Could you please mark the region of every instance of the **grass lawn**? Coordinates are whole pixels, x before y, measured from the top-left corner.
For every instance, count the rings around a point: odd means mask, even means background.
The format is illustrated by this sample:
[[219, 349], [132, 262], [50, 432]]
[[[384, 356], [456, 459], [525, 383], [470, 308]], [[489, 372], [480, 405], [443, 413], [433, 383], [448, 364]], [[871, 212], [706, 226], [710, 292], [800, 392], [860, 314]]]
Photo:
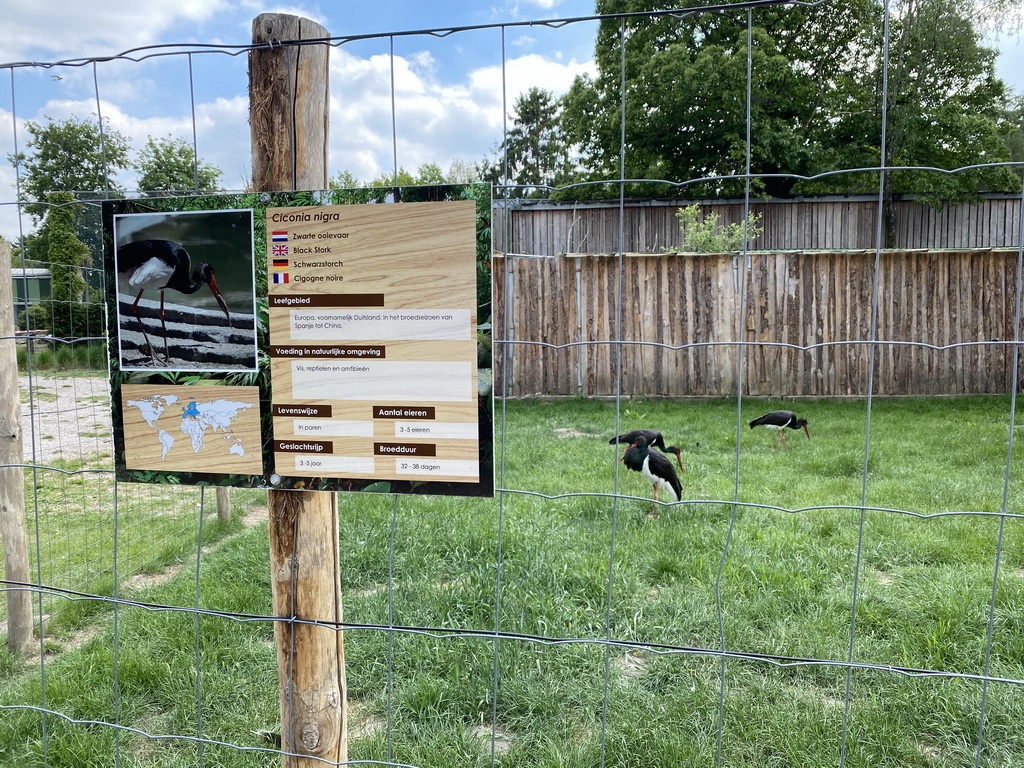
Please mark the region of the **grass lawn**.
[[[1024, 685], [856, 668], [820, 663], [780, 664], [787, 659], [844, 662], [851, 651], [850, 630], [856, 579], [855, 663], [980, 676], [985, 668], [997, 547], [1002, 543], [988, 668], [990, 676], [1024, 681], [1024, 519], [1001, 518], [1011, 424], [1009, 398], [875, 400], [864, 484], [866, 408], [864, 402], [744, 402], [740, 429], [733, 400], [700, 402], [634, 401], [621, 405], [620, 431], [653, 426], [684, 450], [683, 503], [654, 508], [647, 482], [616, 461], [614, 404], [600, 401], [510, 402], [496, 414], [500, 496], [492, 500], [350, 494], [339, 497], [345, 617], [348, 623], [523, 633], [534, 640], [352, 629], [345, 632], [352, 759], [430, 766], [490, 766], [492, 743], [500, 766], [708, 766], [771, 766], [921, 766], [974, 766], [983, 693], [986, 717], [981, 766], [1012, 766], [1024, 752]], [[197, 718], [196, 617], [186, 613], [119, 608], [115, 666], [112, 612], [103, 606], [81, 620], [45, 663], [46, 706], [74, 719], [114, 722], [116, 672], [120, 724], [150, 734], [180, 734], [253, 748], [270, 747], [253, 730], [278, 730], [276, 665], [272, 623], [199, 617], [201, 720]], [[196, 766], [201, 756], [207, 765], [278, 765], [277, 755], [172, 739], [155, 741], [134, 733], [47, 717], [26, 709], [0, 710], [0, 765], [55, 766], [108, 766], [117, 750], [123, 766]], [[201, 557], [199, 605], [212, 610], [267, 615], [270, 607], [266, 524], [232, 534]], [[0, 658], [0, 705], [40, 705], [40, 667]], [[195, 572], [187, 565], [167, 582], [123, 589], [124, 597], [186, 607], [196, 605]], [[746, 428], [746, 421], [781, 406], [809, 419], [811, 439], [790, 431], [788, 451], [773, 451], [773, 433]], [[1021, 514], [1022, 469], [1010, 462], [1007, 512]], [[537, 641], [610, 637], [621, 644]], [[755, 658], [719, 657], [721, 646]], [[497, 723], [491, 723], [497, 677]]]

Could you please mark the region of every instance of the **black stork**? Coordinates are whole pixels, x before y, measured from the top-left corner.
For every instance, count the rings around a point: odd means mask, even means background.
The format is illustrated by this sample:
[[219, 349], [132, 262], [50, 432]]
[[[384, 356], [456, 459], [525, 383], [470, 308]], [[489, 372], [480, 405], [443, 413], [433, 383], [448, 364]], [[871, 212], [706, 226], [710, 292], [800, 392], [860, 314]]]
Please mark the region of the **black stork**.
[[666, 447], [663, 435], [659, 431], [648, 429], [637, 429], [609, 440], [609, 444], [623, 444], [632, 445], [638, 438], [642, 437], [648, 446], [656, 447], [666, 454], [670, 453], [676, 456], [680, 471], [684, 471], [681, 462], [681, 449], [676, 446], [670, 446]]
[[671, 501], [680, 501], [682, 493], [681, 484], [676, 473], [669, 460], [662, 454], [656, 451], [651, 451], [646, 440], [643, 436], [639, 436], [626, 450], [621, 459], [629, 469], [640, 472], [652, 483], [654, 501], [659, 501], [659, 491], [663, 491], [669, 496]]
[[128, 243], [117, 248], [117, 265], [119, 280], [129, 288], [138, 291], [132, 308], [152, 356], [157, 357], [138, 312], [138, 304], [145, 290], [160, 290], [160, 317], [164, 336], [165, 362], [170, 362], [164, 308], [164, 291], [168, 289], [184, 294], [196, 293], [204, 284], [208, 286], [230, 322], [231, 318], [227, 304], [216, 282], [213, 269], [207, 262], [200, 263], [190, 275], [191, 261], [188, 252], [180, 243], [166, 240], [143, 240]]
[[794, 430], [803, 428], [809, 440], [808, 421], [804, 418], [798, 418], [794, 412], [787, 410], [777, 410], [766, 414], [749, 422], [750, 429], [760, 426], [776, 430], [775, 447], [777, 449], [780, 435], [782, 438], [784, 446], [788, 450], [785, 431], [787, 427]]

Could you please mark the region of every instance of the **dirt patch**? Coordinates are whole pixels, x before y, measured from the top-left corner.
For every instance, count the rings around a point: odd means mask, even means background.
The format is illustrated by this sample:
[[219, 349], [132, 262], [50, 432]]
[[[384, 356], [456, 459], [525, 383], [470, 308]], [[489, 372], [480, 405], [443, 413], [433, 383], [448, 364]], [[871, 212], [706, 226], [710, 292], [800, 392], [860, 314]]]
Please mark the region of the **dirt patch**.
[[625, 677], [631, 679], [636, 679], [640, 677], [646, 669], [648, 665], [647, 659], [643, 656], [633, 651], [628, 651], [625, 655], [615, 658], [612, 663], [613, 667], [617, 670]]
[[267, 521], [268, 511], [266, 507], [254, 506], [246, 508], [245, 513], [242, 519], [242, 523], [245, 528], [249, 528]]
[[181, 565], [174, 565], [158, 573], [150, 573], [138, 574], [125, 579], [122, 583], [123, 587], [132, 590], [141, 591], [153, 586], [155, 586], [165, 583], [175, 576], [181, 569]]
[[373, 735], [386, 729], [387, 723], [385, 719], [362, 711], [362, 707], [359, 702], [349, 701], [347, 705], [349, 736], [353, 738], [362, 738]]
[[561, 439], [578, 438], [598, 438], [602, 436], [592, 433], [588, 433], [569, 428], [556, 428], [554, 432], [556, 436]]
[[489, 750], [493, 733], [494, 753], [501, 755], [505, 754], [511, 749], [511, 736], [500, 728], [493, 729], [489, 726], [483, 725], [472, 726], [469, 730], [470, 735], [481, 740]]
[[44, 375], [33, 375], [31, 379], [27, 376], [18, 376], [22, 400], [21, 416], [24, 461], [48, 466], [56, 459], [75, 460], [93, 456], [113, 456], [108, 380], [104, 377], [68, 377]]

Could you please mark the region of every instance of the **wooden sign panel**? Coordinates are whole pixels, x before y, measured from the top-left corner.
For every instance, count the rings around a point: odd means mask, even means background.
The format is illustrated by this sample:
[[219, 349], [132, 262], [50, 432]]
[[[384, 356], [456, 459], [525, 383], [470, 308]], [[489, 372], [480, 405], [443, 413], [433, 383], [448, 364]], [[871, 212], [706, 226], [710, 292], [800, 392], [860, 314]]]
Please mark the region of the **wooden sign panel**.
[[116, 473], [122, 481], [475, 495], [493, 494], [493, 452], [489, 344], [479, 344], [480, 305], [490, 307], [489, 286], [478, 284], [478, 259], [490, 257], [485, 234], [491, 203], [487, 186], [458, 186], [237, 195], [109, 201], [103, 203], [109, 327], [112, 401]]
[[268, 292], [275, 472], [281, 477], [312, 476], [382, 480], [476, 482], [480, 480], [476, 324], [476, 251], [475, 204], [474, 200], [374, 206], [330, 206], [267, 209], [268, 252], [272, 253]]

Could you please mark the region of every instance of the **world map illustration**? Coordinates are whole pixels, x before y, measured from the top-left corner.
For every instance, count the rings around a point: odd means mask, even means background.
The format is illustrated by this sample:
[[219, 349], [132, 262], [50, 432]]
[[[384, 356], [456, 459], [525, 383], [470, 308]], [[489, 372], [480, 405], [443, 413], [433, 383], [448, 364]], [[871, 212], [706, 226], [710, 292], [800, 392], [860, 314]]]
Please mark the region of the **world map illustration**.
[[[125, 401], [126, 408], [136, 409], [141, 417], [156, 433], [156, 438], [161, 446], [161, 461], [165, 461], [176, 442], [174, 430], [190, 438], [192, 453], [199, 453], [205, 449], [216, 450], [206, 442], [209, 436], [218, 434], [227, 443], [226, 452], [241, 457], [245, 456], [246, 448], [242, 440], [234, 432], [233, 425], [239, 414], [250, 408], [254, 407], [254, 403], [219, 399], [203, 402], [180, 398], [176, 395], [158, 394], [138, 399]], [[176, 408], [180, 400], [184, 405]]]

